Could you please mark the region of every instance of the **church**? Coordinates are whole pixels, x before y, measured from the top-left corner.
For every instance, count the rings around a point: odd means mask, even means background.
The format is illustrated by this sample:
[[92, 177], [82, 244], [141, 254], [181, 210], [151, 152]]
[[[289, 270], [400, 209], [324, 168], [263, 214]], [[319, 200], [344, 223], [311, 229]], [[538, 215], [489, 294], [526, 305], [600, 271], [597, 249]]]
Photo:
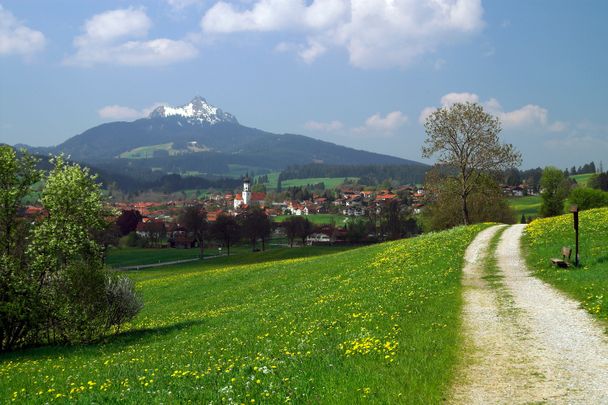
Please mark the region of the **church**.
[[239, 208], [244, 208], [252, 206], [258, 206], [262, 205], [266, 197], [266, 193], [262, 192], [252, 192], [250, 187], [251, 183], [250, 177], [246, 176], [243, 180], [243, 189], [242, 193], [236, 194], [233, 204], [235, 210]]

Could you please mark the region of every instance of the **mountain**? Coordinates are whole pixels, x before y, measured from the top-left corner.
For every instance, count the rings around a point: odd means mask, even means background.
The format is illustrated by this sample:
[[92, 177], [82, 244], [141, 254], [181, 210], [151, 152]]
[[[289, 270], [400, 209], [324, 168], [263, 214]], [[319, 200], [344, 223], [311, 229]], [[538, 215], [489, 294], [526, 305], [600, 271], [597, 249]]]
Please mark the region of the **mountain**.
[[196, 97], [188, 103], [179, 107], [161, 106], [152, 111], [148, 117], [131, 122], [112, 122], [93, 127], [55, 147], [47, 149], [33, 148], [35, 152], [67, 153], [75, 160], [107, 167], [113, 166], [120, 167], [151, 168], [168, 172], [191, 172], [205, 174], [226, 174], [236, 167], [276, 170], [295, 164], [322, 163], [331, 164], [398, 164], [424, 166], [420, 163], [395, 157], [350, 148], [300, 135], [290, 134], [275, 134], [241, 125], [234, 116], [208, 103], [204, 98]]

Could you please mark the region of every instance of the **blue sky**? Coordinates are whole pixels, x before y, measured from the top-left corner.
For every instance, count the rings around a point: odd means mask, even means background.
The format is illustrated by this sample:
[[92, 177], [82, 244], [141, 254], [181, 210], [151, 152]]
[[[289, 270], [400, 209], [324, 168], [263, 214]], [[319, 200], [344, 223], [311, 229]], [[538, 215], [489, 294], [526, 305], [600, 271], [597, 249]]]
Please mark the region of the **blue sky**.
[[477, 101], [503, 121], [503, 139], [522, 150], [525, 168], [551, 164], [563, 168], [592, 161], [608, 163], [608, 115], [606, 111], [608, 55], [606, 51], [608, 3], [604, 1], [579, 1], [377, 0], [236, 0], [68, 1], [0, 0], [0, 142], [43, 146], [57, 144], [93, 126], [109, 121], [137, 119], [159, 104], [182, 105], [198, 94], [237, 117], [242, 124], [278, 133], [298, 133], [362, 149], [418, 160], [425, 135], [421, 122], [431, 109], [459, 101]]

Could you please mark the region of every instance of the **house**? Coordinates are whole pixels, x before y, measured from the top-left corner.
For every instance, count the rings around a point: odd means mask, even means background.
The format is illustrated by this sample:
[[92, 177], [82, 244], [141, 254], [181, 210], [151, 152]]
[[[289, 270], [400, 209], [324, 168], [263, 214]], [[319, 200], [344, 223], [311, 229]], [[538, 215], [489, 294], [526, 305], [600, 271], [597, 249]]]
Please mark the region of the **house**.
[[320, 244], [327, 244], [332, 243], [332, 240], [330, 236], [324, 233], [313, 233], [306, 238], [306, 243], [307, 245]]

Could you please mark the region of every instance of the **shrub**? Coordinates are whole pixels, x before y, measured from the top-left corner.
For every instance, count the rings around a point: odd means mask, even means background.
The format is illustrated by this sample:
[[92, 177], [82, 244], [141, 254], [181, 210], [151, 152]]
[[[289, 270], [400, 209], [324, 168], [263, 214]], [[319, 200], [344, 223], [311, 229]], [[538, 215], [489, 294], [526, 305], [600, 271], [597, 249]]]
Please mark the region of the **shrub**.
[[570, 203], [578, 206], [579, 210], [583, 210], [608, 206], [608, 193], [600, 190], [588, 188], [576, 188], [571, 191], [568, 199]]
[[142, 301], [136, 294], [133, 281], [129, 278], [125, 276], [112, 276], [107, 278], [105, 289], [105, 295], [108, 306], [108, 312], [106, 324], [106, 328], [116, 327], [118, 332], [122, 324], [131, 320], [136, 316], [143, 307]]

